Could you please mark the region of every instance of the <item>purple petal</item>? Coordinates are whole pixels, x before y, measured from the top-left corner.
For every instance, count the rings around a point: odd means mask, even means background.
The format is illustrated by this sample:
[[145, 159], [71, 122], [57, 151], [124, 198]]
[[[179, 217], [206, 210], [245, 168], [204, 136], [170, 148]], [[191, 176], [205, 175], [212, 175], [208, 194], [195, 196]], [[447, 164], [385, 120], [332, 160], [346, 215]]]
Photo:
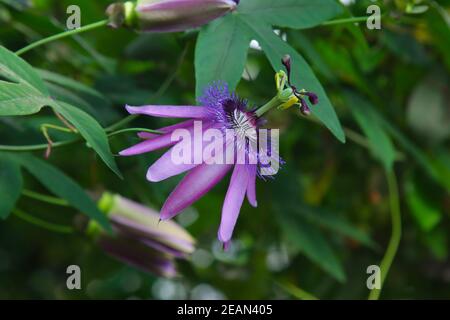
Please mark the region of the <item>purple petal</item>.
[[[166, 147], [172, 146], [179, 142], [183, 138], [179, 137], [178, 139], [173, 139], [172, 132], [166, 134], [158, 136], [159, 137], [153, 139], [144, 141], [137, 144], [118, 153], [122, 156], [130, 156], [144, 153], [149, 152]], [[201, 126], [202, 130], [205, 130], [211, 126], [211, 122], [204, 122], [200, 120], [195, 121], [201, 122]], [[195, 136], [194, 133], [194, 126], [190, 127], [183, 128], [189, 131], [191, 136]]]
[[225, 199], [222, 212], [222, 217], [218, 235], [219, 241], [226, 243], [230, 241], [246, 192], [249, 179], [249, 173], [246, 165], [236, 165], [233, 172], [228, 190]]
[[[192, 169], [196, 167], [202, 163], [199, 162], [195, 162], [194, 151], [191, 148], [191, 157], [189, 163], [175, 163], [173, 160], [173, 153], [175, 150], [175, 146], [168, 151], [161, 157], [148, 169], [147, 174], [147, 180], [154, 182], [158, 182], [182, 173]], [[201, 147], [202, 151], [204, 147], [203, 142], [203, 135], [194, 134], [191, 143], [191, 147], [197, 144]], [[211, 127], [210, 123], [206, 122], [202, 127], [204, 131]]]
[[173, 258], [163, 253], [153, 249], [140, 242], [131, 239], [106, 237], [104, 236], [98, 239], [99, 246], [109, 254], [119, 260], [144, 271], [154, 273], [158, 275], [171, 278], [176, 276], [177, 274]]
[[232, 165], [213, 165], [203, 164], [198, 166], [189, 172], [177, 186], [172, 193], [171, 193], [161, 209], [161, 219], [165, 220], [173, 217], [199, 199], [216, 185], [224, 177], [227, 172], [231, 169]]
[[[192, 126], [194, 122], [194, 120], [188, 120], [176, 124], [157, 129], [157, 131], [164, 133], [170, 133], [177, 129], [184, 128], [186, 128]], [[141, 139], [152, 139], [157, 137], [161, 134], [157, 134], [148, 132], [139, 132], [138, 135]]]
[[156, 117], [179, 118], [187, 118], [202, 119], [207, 117], [208, 113], [206, 108], [197, 106], [165, 106], [151, 105], [139, 107], [130, 106], [126, 106], [127, 111], [131, 114], [142, 114]]
[[256, 173], [257, 169], [256, 165], [250, 165], [252, 166], [248, 166], [248, 170], [249, 174], [247, 189], [247, 198], [249, 202], [253, 207], [257, 207], [256, 190]]
[[185, 164], [183, 163], [179, 164], [175, 164], [172, 158], [172, 153], [174, 149], [173, 148], [168, 151], [162, 156], [148, 169], [146, 177], [148, 181], [154, 182], [158, 182], [164, 180], [168, 178], [182, 173], [192, 169], [200, 164], [194, 164], [193, 158], [190, 164]]
[[178, 141], [172, 139], [172, 135], [173, 134], [169, 133], [164, 135], [159, 136], [153, 139], [144, 141], [137, 144], [118, 153], [122, 156], [130, 156], [144, 153], [149, 152], [166, 147], [176, 144]]
[[236, 8], [237, 2], [230, 0], [165, 0], [163, 1], [154, 1], [140, 2], [136, 9], [136, 13], [140, 20], [140, 29], [153, 32], [170, 32], [181, 31], [203, 25], [213, 20], [222, 16]]

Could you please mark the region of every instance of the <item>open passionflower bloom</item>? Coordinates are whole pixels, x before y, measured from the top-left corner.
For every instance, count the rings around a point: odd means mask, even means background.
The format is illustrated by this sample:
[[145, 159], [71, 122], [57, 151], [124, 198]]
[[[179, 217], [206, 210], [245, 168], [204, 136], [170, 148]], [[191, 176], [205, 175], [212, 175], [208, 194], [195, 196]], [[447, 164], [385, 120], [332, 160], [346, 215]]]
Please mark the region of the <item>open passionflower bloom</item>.
[[195, 249], [195, 240], [187, 231], [173, 221], [160, 222], [158, 211], [152, 209], [118, 195], [105, 192], [99, 200], [99, 208], [108, 216], [115, 234], [108, 234], [94, 221], [90, 221], [85, 230], [105, 252], [119, 260], [136, 267], [144, 271], [170, 278], [177, 275], [175, 259], [186, 259]]
[[[298, 103], [302, 109], [303, 98], [310, 93], [303, 90], [298, 92], [290, 83], [286, 74], [281, 70], [277, 75], [277, 95], [261, 108], [251, 108], [246, 101], [241, 99], [234, 93], [230, 93], [226, 84], [215, 84], [206, 89], [203, 96], [199, 100], [201, 106], [162, 106], [150, 105], [139, 107], [127, 106], [128, 113], [169, 118], [184, 118], [189, 119], [174, 125], [158, 129], [162, 135], [143, 132], [138, 135], [145, 140], [119, 153], [123, 156], [131, 156], [170, 147], [148, 170], [147, 179], [155, 183], [176, 175], [188, 172], [169, 196], [161, 209], [160, 216], [162, 220], [170, 219], [198, 200], [223, 179], [228, 172], [232, 171], [230, 183], [224, 201], [221, 222], [218, 233], [219, 240], [223, 243], [225, 248], [229, 245], [245, 196], [253, 207], [257, 207], [256, 188], [256, 177], [272, 176], [277, 173], [280, 163], [278, 152], [278, 129], [264, 129], [262, 115], [274, 108], [285, 109]], [[291, 66], [287, 66], [288, 72]]]

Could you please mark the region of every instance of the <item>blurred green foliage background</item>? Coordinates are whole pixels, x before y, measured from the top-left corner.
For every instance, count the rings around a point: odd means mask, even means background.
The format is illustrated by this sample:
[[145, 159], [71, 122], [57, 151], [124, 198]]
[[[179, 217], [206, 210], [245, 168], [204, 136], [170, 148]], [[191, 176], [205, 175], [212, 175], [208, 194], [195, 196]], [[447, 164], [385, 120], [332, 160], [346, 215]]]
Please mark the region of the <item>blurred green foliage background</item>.
[[[303, 30], [280, 29], [281, 34], [310, 64], [330, 97], [347, 136], [347, 144], [342, 144], [320, 125], [301, 116], [297, 110], [270, 113], [269, 126], [282, 129], [280, 152], [286, 163], [274, 180], [258, 181], [257, 190], [259, 207], [255, 210], [247, 204], [242, 208], [231, 251], [223, 252], [215, 237], [227, 184], [223, 182], [176, 220], [198, 239], [198, 249], [191, 259], [178, 264], [182, 277], [174, 280], [162, 279], [127, 266], [110, 258], [81, 233], [65, 234], [53, 233], [25, 222], [14, 215], [0, 223], [0, 298], [70, 299], [75, 298], [140, 298], [147, 299], [198, 298], [262, 299], [301, 298], [300, 288], [322, 298], [365, 299], [369, 293], [366, 284], [368, 265], [379, 264], [391, 235], [389, 196], [385, 168], [393, 160], [399, 187], [403, 231], [400, 245], [381, 298], [450, 298], [449, 224], [450, 204], [450, 110], [449, 106], [450, 34], [450, 1], [424, 1], [412, 7], [413, 1], [360, 1], [345, 6], [342, 17], [366, 15], [366, 7], [377, 3], [384, 13], [381, 30], [368, 30], [364, 23], [329, 24]], [[51, 74], [40, 73], [50, 85], [52, 95], [78, 106], [91, 114], [105, 127], [125, 117], [124, 104], [195, 104], [194, 50], [198, 30], [173, 34], [138, 34], [132, 31], [103, 28], [42, 46], [22, 57], [34, 67], [68, 77], [94, 90], [61, 85]], [[130, 158], [116, 158], [125, 180], [118, 179], [83, 142], [53, 150], [50, 161], [89, 191], [109, 190], [158, 209], [179, 180], [175, 178], [156, 184], [145, 181], [145, 171], [160, 153]], [[14, 52], [29, 43], [64, 30], [67, 5], [76, 4], [81, 8], [83, 25], [103, 19], [109, 1], [0, 0], [0, 44]], [[275, 94], [274, 71], [260, 50], [252, 48], [249, 52], [246, 69], [236, 92], [258, 106]], [[39, 130], [40, 124], [58, 122], [51, 111], [44, 109], [39, 114], [25, 117], [0, 117], [0, 145], [14, 145], [46, 143]], [[64, 225], [71, 225], [77, 213], [74, 209], [51, 205], [22, 196], [16, 206], [41, 219]], [[74, 263], [82, 268], [82, 290], [69, 291], [66, 287], [66, 267]], [[110, 144], [114, 154], [139, 140], [133, 134], [111, 137]], [[155, 129], [167, 123], [160, 119], [140, 117], [133, 121], [133, 126]], [[38, 181], [24, 172], [25, 188], [43, 193], [49, 193]], [[68, 135], [55, 132], [51, 135], [56, 141]]]

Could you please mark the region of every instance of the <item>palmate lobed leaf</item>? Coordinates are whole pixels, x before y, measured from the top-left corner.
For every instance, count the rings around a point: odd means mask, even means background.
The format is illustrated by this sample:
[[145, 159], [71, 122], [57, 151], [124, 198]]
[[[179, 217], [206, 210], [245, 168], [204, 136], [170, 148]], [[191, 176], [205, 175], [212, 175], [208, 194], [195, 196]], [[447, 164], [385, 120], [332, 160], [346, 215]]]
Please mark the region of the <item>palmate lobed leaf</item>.
[[252, 30], [256, 38], [262, 47], [274, 70], [282, 70], [283, 68], [280, 57], [289, 54], [292, 60], [292, 82], [299, 88], [304, 88], [317, 94], [319, 98], [319, 103], [311, 108], [312, 114], [316, 116], [336, 137], [340, 142], [345, 142], [345, 135], [333, 107], [326, 94], [324, 89], [308, 64], [299, 53], [274, 33], [271, 27], [265, 24], [261, 23], [255, 19], [247, 19], [246, 22], [248, 28]]
[[197, 42], [195, 57], [195, 69], [197, 82], [196, 85], [196, 94], [198, 98], [206, 87], [216, 81], [223, 81], [227, 83], [232, 91], [236, 87], [240, 80], [245, 66], [251, 35], [247, 30], [238, 16], [230, 14], [224, 18], [213, 23], [201, 30]]
[[61, 114], [74, 125], [83, 137], [98, 154], [108, 167], [120, 177], [121, 175], [110, 149], [106, 134], [102, 127], [98, 123], [95, 119], [83, 111], [64, 102], [54, 100], [50, 95], [49, 91], [44, 82], [33, 68], [22, 59], [2, 46], [0, 46], [0, 116], [16, 116], [29, 115], [39, 112], [42, 108], [47, 106], [52, 108], [57, 112]]
[[[285, 54], [290, 54], [293, 60], [293, 83], [300, 88], [305, 88], [318, 94], [320, 103], [312, 109], [313, 113], [341, 142], [345, 142], [345, 135], [333, 107], [320, 83], [305, 60], [295, 50], [273, 33], [272, 25], [286, 26], [295, 28], [305, 27], [316, 25], [336, 15], [340, 10], [339, 6], [333, 1], [303, 1], [289, 0], [275, 1], [265, 0], [261, 1], [247, 0], [240, 3], [237, 12], [229, 15], [202, 29], [197, 41], [195, 65], [196, 73], [196, 95], [200, 96], [205, 86], [216, 81], [223, 81], [229, 84], [230, 90], [234, 90], [238, 83], [244, 71], [248, 48], [249, 40], [255, 39], [259, 41], [274, 70], [278, 71], [282, 68], [281, 59]], [[324, 14], [310, 13], [315, 10], [320, 11], [325, 3], [330, 4], [330, 10], [325, 10]], [[290, 18], [293, 11], [298, 13], [295, 19]], [[267, 8], [274, 8], [273, 15]], [[298, 24], [297, 20], [304, 21]]]

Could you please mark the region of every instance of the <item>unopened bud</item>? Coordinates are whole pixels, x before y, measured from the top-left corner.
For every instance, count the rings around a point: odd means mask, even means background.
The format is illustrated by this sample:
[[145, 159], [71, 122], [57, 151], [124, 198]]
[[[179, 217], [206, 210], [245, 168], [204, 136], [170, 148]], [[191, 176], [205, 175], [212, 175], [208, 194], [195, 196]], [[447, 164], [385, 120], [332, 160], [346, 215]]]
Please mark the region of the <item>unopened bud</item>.
[[315, 105], [318, 104], [319, 100], [317, 95], [316, 94], [311, 92], [304, 93], [306, 94], [304, 95], [308, 96], [308, 98], [311, 104]]
[[229, 0], [139, 0], [136, 2], [130, 2], [111, 4], [106, 11], [110, 21], [110, 26], [115, 27], [125, 26], [133, 28], [138, 31], [151, 32], [176, 32], [201, 26], [208, 23], [213, 20], [222, 16], [235, 9], [239, 1]]

